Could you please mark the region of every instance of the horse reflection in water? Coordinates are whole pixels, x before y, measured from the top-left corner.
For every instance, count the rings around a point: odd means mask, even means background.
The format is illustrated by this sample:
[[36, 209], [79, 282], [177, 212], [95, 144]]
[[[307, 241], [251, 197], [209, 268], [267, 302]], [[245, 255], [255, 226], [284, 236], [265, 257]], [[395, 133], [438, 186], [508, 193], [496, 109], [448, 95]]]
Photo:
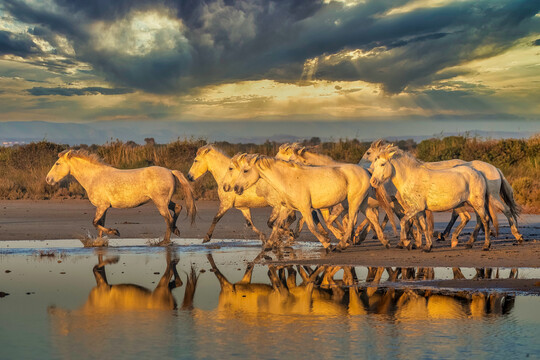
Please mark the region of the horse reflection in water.
[[[458, 291], [450, 293], [432, 290], [415, 289], [409, 287], [379, 286], [385, 271], [390, 282], [406, 282], [414, 280], [431, 280], [435, 279], [433, 268], [368, 268], [365, 285], [360, 285], [354, 267], [333, 266], [305, 267], [288, 265], [284, 266], [268, 265], [269, 284], [251, 282], [254, 264], [249, 264], [241, 281], [232, 284], [217, 267], [211, 254], [207, 256], [211, 267], [220, 284], [218, 311], [227, 317], [236, 317], [243, 314], [322, 315], [334, 316], [376, 314], [387, 315], [396, 321], [413, 321], [429, 319], [458, 319], [487, 316], [489, 314], [498, 315], [507, 314], [514, 305], [514, 297], [506, 294]], [[460, 279], [463, 274], [459, 268], [454, 268], [454, 279]], [[343, 279], [335, 279], [336, 274], [342, 270]], [[299, 272], [302, 280], [298, 286], [296, 276]], [[476, 277], [485, 270], [478, 268]], [[514, 277], [516, 273], [512, 271], [509, 276]]]
[[[48, 311], [51, 316], [51, 323], [56, 333], [60, 335], [68, 335], [92, 338], [96, 337], [102, 340], [107, 336], [102, 331], [104, 326], [109, 326], [109, 332], [114, 328], [122, 327], [121, 331], [135, 331], [136, 327], [129, 329], [130, 326], [137, 326], [142, 315], [147, 321], [155, 321], [155, 326], [170, 319], [169, 311], [177, 309], [177, 303], [173, 295], [172, 290], [183, 285], [176, 268], [179, 261], [167, 248], [166, 255], [166, 268], [154, 290], [135, 284], [109, 284], [105, 269], [107, 265], [116, 264], [119, 260], [118, 256], [105, 258], [102, 253], [98, 254], [98, 262], [92, 269], [97, 284], [90, 292], [86, 302], [81, 308], [72, 311], [60, 309], [53, 306], [49, 307]], [[184, 298], [180, 308], [189, 310], [193, 308], [193, 299], [198, 278], [193, 267], [187, 277]], [[83, 341], [86, 345], [89, 341]], [[165, 316], [160, 315], [162, 312]]]

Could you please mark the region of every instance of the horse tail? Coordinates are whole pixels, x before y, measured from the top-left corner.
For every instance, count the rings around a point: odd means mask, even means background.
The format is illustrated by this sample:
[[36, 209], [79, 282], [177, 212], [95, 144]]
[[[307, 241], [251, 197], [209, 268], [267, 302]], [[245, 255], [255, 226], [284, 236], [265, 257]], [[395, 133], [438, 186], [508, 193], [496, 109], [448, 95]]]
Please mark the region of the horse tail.
[[392, 208], [388, 199], [388, 195], [385, 188], [383, 184], [380, 185], [382, 186], [378, 186], [375, 190], [376, 197], [379, 202], [379, 203], [386, 213], [391, 224], [395, 235], [396, 233], [397, 235], [397, 229], [394, 216], [394, 212]]
[[196, 272], [192, 265], [190, 272], [187, 277], [186, 287], [183, 300], [181, 307], [182, 310], [189, 310], [193, 309], [193, 301], [199, 275], [198, 276]]
[[187, 208], [187, 212], [191, 219], [191, 224], [194, 224], [196, 216], [197, 209], [196, 208], [194, 197], [193, 189], [188, 181], [185, 177], [180, 171], [176, 170], [172, 170], [172, 174], [177, 178], [184, 192]]
[[512, 216], [517, 223], [519, 217], [521, 212], [521, 208], [515, 201], [512, 187], [511, 186], [502, 173], [500, 169], [497, 168], [501, 178], [501, 183], [500, 194], [502, 199], [509, 208]]

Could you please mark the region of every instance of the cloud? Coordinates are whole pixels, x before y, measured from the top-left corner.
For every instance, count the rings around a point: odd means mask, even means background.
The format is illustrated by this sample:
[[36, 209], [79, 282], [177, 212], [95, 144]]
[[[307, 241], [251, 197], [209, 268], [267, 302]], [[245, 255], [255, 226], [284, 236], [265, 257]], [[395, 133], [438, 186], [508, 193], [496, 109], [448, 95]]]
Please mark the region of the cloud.
[[133, 93], [135, 90], [124, 88], [110, 88], [96, 87], [74, 88], [68, 88], [58, 87], [54, 88], [42, 87], [34, 87], [27, 90], [30, 95], [37, 96], [55, 95], [64, 96], [72, 96], [95, 95], [99, 94], [106, 95], [115, 95]]
[[[303, 84], [312, 80], [345, 81], [364, 81], [381, 86], [386, 93], [397, 94], [411, 87], [432, 82], [442, 73], [450, 74], [449, 69], [474, 60], [495, 56], [509, 50], [521, 40], [536, 34], [540, 25], [539, 11], [540, 3], [526, 0], [494, 2], [490, 0], [445, 2], [435, 7], [412, 7], [407, 11], [391, 12], [396, 9], [403, 9], [414, 1], [369, 0], [353, 4], [307, 0], [275, 1], [260, 0], [156, 1], [149, 0], [87, 1], [50, 0], [49, 6], [21, 0], [5, 0], [3, 9], [30, 30], [25, 33], [0, 33], [0, 54], [13, 54], [56, 72], [78, 71], [77, 66], [86, 63], [92, 74], [109, 82], [113, 87], [132, 88], [152, 93], [187, 93], [196, 88], [240, 81], [269, 79], [287, 83]], [[45, 55], [34, 45], [37, 40], [47, 43], [52, 49]]]
[[35, 54], [40, 52], [39, 47], [27, 36], [20, 34], [16, 34], [5, 31], [0, 30], [0, 55], [11, 54], [24, 57], [30, 55]]

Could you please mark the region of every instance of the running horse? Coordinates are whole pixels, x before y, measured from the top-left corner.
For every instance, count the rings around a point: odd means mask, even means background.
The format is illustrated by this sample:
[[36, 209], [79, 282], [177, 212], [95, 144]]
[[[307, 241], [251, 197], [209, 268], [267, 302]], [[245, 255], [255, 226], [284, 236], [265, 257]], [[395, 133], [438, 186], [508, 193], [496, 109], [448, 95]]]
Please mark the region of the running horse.
[[140, 206], [152, 200], [164, 218], [167, 226], [165, 235], [159, 245], [169, 245], [171, 233], [179, 236], [180, 232], [176, 226], [176, 222], [182, 207], [171, 200], [176, 190], [177, 180], [184, 191], [187, 207], [187, 212], [191, 219], [191, 224], [195, 222], [196, 210], [192, 188], [183, 174], [179, 171], [156, 166], [135, 169], [123, 170], [115, 168], [106, 164], [96, 154], [91, 154], [84, 150], [67, 150], [58, 154], [58, 159], [46, 176], [46, 183], [54, 185], [67, 176], [72, 175], [87, 192], [89, 200], [97, 208], [93, 223], [99, 233], [100, 239], [104, 233], [120, 236], [117, 229], [106, 228], [104, 224], [107, 210], [111, 207], [124, 209]]

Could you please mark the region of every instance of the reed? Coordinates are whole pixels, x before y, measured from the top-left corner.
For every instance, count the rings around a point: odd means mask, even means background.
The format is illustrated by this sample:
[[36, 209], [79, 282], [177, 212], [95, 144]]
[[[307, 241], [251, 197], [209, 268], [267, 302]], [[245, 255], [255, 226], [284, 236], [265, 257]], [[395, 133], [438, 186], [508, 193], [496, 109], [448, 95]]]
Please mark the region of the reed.
[[[514, 188], [516, 199], [528, 212], [540, 212], [540, 134], [525, 140], [508, 139], [498, 140], [483, 140], [478, 138], [465, 136], [453, 136], [430, 139], [416, 143], [410, 139], [395, 143], [402, 149], [410, 151], [423, 161], [438, 161], [458, 158], [469, 161], [474, 159], [488, 162], [500, 168]], [[58, 186], [50, 186], [46, 184], [44, 178], [60, 152], [69, 147], [65, 145], [41, 141], [22, 146], [7, 148], [0, 148], [0, 199], [30, 199], [85, 198], [86, 194], [81, 186], [71, 179], [67, 179]], [[199, 147], [205, 145], [206, 141], [199, 139], [178, 139], [167, 144], [155, 144], [152, 140], [143, 145], [139, 145], [133, 142], [112, 141], [103, 145], [81, 145], [73, 148], [84, 148], [99, 155], [108, 163], [116, 167], [126, 169], [156, 165], [179, 170], [186, 174]], [[357, 163], [371, 143], [345, 139], [329, 142], [322, 142], [317, 137], [304, 141], [303, 145], [312, 146], [316, 151], [329, 156], [338, 161]], [[230, 156], [240, 152], [259, 153], [272, 156], [277, 153], [280, 143], [268, 141], [263, 144], [236, 144], [224, 142], [214, 144]], [[195, 194], [198, 199], [217, 200], [216, 184], [210, 176], [206, 176], [195, 183]]]

